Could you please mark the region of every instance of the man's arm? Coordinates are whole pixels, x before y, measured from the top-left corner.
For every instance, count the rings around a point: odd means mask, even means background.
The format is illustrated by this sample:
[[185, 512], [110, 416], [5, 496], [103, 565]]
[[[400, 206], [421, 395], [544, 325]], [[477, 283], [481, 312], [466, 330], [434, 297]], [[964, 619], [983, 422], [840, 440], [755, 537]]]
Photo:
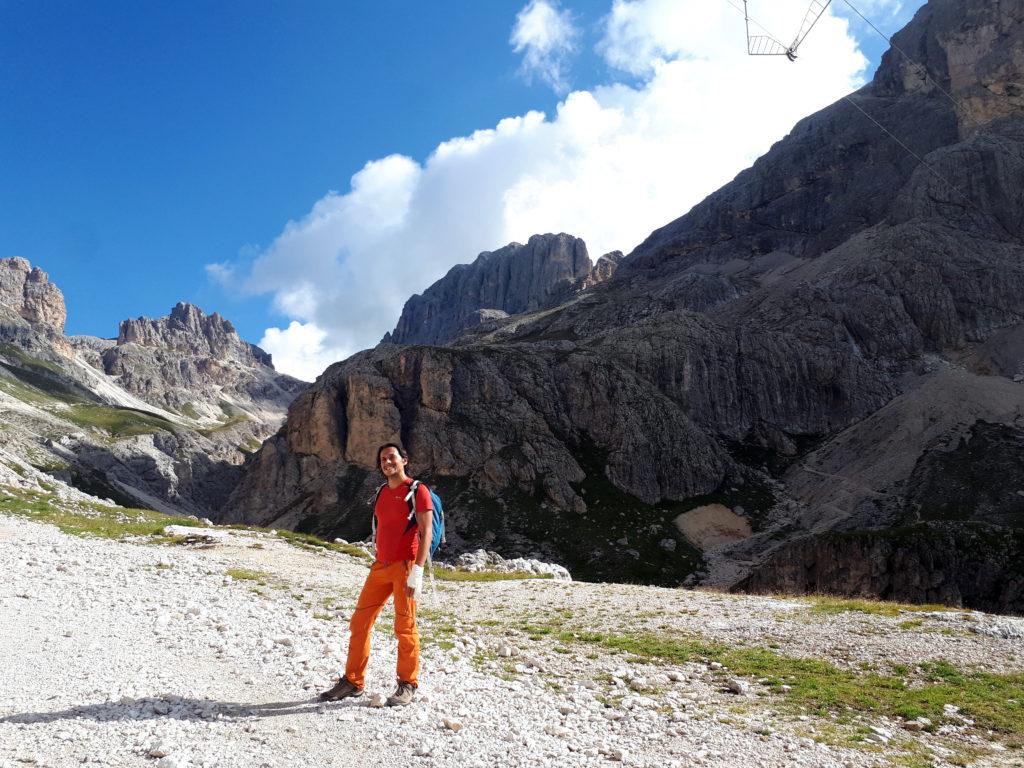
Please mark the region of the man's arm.
[[424, 511], [417, 511], [416, 516], [419, 538], [419, 543], [416, 561], [416, 564], [422, 567], [425, 563], [430, 550], [433, 532], [432, 530], [433, 512], [432, 508]]
[[[433, 509], [426, 500], [427, 509], [420, 509], [419, 491], [414, 502], [416, 509], [416, 517], [419, 539], [417, 557], [410, 575], [413, 586], [409, 586], [409, 580], [407, 580], [406, 595], [415, 600], [417, 588], [421, 584], [423, 567], [429, 554], [433, 533], [432, 527], [433, 515]], [[425, 486], [420, 486], [421, 491], [426, 491]], [[424, 495], [429, 500], [429, 492]]]

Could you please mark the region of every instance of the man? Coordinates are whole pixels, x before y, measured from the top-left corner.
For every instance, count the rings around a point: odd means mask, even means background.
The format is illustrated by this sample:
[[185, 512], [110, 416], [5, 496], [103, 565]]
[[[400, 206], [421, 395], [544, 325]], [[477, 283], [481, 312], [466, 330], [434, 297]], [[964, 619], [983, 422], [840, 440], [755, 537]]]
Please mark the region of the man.
[[350, 623], [350, 640], [345, 671], [334, 687], [320, 694], [321, 700], [330, 701], [359, 696], [363, 693], [365, 669], [368, 663], [372, 628], [385, 603], [393, 594], [395, 603], [395, 634], [398, 639], [397, 688], [387, 700], [387, 706], [408, 705], [414, 698], [419, 667], [419, 638], [415, 622], [416, 601], [422, 585], [423, 566], [429, 553], [432, 534], [433, 507], [429, 490], [425, 485], [418, 485], [414, 501], [415, 525], [410, 524], [409, 496], [413, 479], [407, 476], [408, 455], [401, 446], [389, 442], [378, 449], [377, 464], [387, 481], [378, 493], [374, 508], [376, 528], [376, 557], [365, 582]]

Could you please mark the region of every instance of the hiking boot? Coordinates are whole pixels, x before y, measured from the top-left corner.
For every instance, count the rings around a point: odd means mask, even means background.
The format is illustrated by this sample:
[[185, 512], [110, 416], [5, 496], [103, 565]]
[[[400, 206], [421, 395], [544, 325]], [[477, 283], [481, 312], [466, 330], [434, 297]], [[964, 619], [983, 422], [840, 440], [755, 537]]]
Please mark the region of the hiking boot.
[[323, 701], [335, 701], [350, 697], [357, 697], [361, 696], [363, 692], [363, 688], [358, 688], [345, 677], [343, 675], [339, 680], [335, 686], [319, 695], [319, 699]]
[[386, 701], [386, 705], [390, 707], [407, 705], [413, 701], [415, 694], [416, 687], [412, 684], [400, 680], [395, 691]]

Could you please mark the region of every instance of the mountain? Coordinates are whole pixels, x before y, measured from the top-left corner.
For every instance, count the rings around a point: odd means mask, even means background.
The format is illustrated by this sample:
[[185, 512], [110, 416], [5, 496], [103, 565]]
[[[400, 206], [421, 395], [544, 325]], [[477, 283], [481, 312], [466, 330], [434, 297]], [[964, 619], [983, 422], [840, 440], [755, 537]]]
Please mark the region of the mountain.
[[653, 233], [605, 280], [557, 305], [467, 330], [451, 346], [380, 346], [333, 366], [291, 405], [284, 429], [266, 442], [226, 505], [225, 518], [352, 538], [366, 533], [376, 445], [399, 438], [411, 449], [413, 472], [436, 485], [446, 499], [452, 549], [480, 546], [561, 561], [581, 578], [708, 584], [738, 589], [838, 592], [1024, 612], [1024, 387], [1024, 2], [930, 0], [898, 35], [870, 84], [800, 123], [762, 158], [685, 215]]
[[497, 251], [481, 253], [473, 263], [457, 265], [420, 295], [415, 295], [406, 302], [395, 329], [383, 341], [398, 344], [445, 344], [454, 340], [465, 331], [485, 323], [499, 321], [511, 315], [547, 308], [560, 303], [576, 292], [611, 276], [621, 254], [608, 254], [592, 264], [583, 240], [563, 233], [532, 236], [526, 245], [511, 243]]
[[59, 335], [63, 333], [67, 313], [63, 295], [57, 287], [49, 282], [48, 275], [39, 268], [33, 268], [27, 260], [15, 257], [8, 259], [0, 260], [0, 305], [43, 332]]
[[222, 419], [225, 412], [241, 412], [255, 422], [279, 420], [288, 405], [305, 383], [274, 371], [270, 354], [240, 338], [231, 323], [216, 313], [207, 316], [196, 306], [179, 302], [168, 316], [154, 320], [142, 317], [121, 322], [117, 339], [106, 342], [88, 337], [75, 337], [70, 340], [90, 361], [123, 388], [153, 404], [196, 418]]
[[215, 515], [241, 476], [244, 458], [279, 428], [290, 402], [306, 384], [274, 371], [269, 354], [241, 340], [229, 322], [217, 315], [206, 316], [197, 307], [179, 303], [167, 318], [125, 320], [116, 339], [64, 335], [66, 312], [63, 295], [42, 270], [21, 258], [0, 259], [0, 407], [4, 420], [0, 482], [41, 489], [55, 487], [169, 512], [202, 515]]

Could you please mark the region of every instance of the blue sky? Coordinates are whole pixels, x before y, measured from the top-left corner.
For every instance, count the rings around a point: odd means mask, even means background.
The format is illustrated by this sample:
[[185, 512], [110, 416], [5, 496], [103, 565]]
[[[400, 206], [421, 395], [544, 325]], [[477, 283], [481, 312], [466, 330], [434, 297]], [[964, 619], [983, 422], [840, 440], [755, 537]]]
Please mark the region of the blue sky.
[[[369, 162], [398, 155], [391, 173], [376, 167], [363, 176], [366, 188], [399, 189], [416, 200], [428, 193], [420, 181], [446, 159], [441, 143], [496, 127], [502, 119], [539, 111], [553, 124], [569, 90], [595, 94], [600, 107], [624, 110], [660, 78], [660, 70], [613, 63], [609, 33], [611, 1], [581, 0], [548, 5], [553, 15], [533, 17], [563, 22], [548, 56], [528, 67], [528, 57], [552, 41], [528, 29], [517, 52], [510, 42], [523, 2], [180, 2], [5, 2], [0, 11], [0, 256], [22, 255], [47, 271], [67, 296], [68, 332], [112, 336], [124, 317], [164, 315], [176, 301], [187, 300], [231, 318], [245, 338], [258, 343], [270, 327], [296, 322], [326, 329], [325, 347], [340, 356], [370, 342], [397, 319], [394, 297], [382, 302], [377, 324], [348, 339], [339, 329], [352, 319], [327, 317], [327, 307], [346, 303], [344, 293], [317, 294], [318, 277], [358, 286], [361, 261], [344, 255], [358, 250], [359, 237], [339, 229], [331, 270], [321, 275], [287, 249], [287, 223], [308, 228], [318, 205], [349, 204], [350, 179]], [[538, 173], [509, 165], [536, 151], [518, 138], [516, 148], [491, 161], [514, 181], [496, 200], [530, 198], [495, 227], [452, 242], [441, 257], [419, 248], [465, 226], [475, 213], [457, 197], [421, 216], [420, 228], [406, 232], [400, 258], [389, 268], [397, 296], [419, 291], [450, 266], [504, 243], [490, 240], [538, 226], [588, 228], [571, 209], [559, 226], [562, 201], [549, 193], [560, 183], [571, 191], [572, 177], [523, 186]], [[870, 0], [882, 28], [894, 29], [920, 4]], [[484, 164], [459, 177], [434, 174], [441, 189], [458, 183], [472, 202], [473, 177], [491, 172]], [[856, 25], [852, 32], [874, 66], [883, 43]], [[681, 195], [664, 209], [678, 215], [711, 187]], [[685, 45], [655, 41], [662, 61], [686, 57]], [[668, 12], [653, 1], [620, 4], [651, 16]], [[288, 281], [290, 265], [313, 271], [308, 285]], [[647, 51], [643, 30], [632, 35], [627, 52]], [[603, 238], [627, 251], [635, 242], [618, 242], [614, 231]], [[766, 147], [767, 138], [748, 151], [744, 163]], [[729, 159], [722, 169], [734, 174], [738, 160]], [[383, 209], [397, 204], [381, 191]], [[581, 165], [564, 174], [594, 172]]]

